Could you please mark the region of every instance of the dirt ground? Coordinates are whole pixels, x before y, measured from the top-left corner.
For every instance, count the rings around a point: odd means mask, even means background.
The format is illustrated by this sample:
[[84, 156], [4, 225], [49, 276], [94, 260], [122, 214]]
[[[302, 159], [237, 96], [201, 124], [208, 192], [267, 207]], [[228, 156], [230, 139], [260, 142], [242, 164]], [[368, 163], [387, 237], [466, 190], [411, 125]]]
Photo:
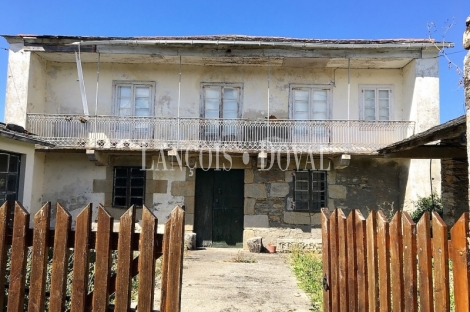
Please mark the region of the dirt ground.
[[[212, 248], [204, 250], [190, 251], [184, 257], [183, 269], [182, 312], [239, 312], [243, 311], [252, 312], [259, 312], [274, 311], [278, 312], [303, 311], [310, 311], [311, 305], [307, 295], [297, 287], [296, 279], [288, 265], [286, 256], [281, 254], [254, 254], [238, 249]], [[160, 307], [160, 289], [156, 289], [155, 309]], [[237, 258], [246, 260], [255, 259], [256, 263], [242, 263], [232, 261]]]

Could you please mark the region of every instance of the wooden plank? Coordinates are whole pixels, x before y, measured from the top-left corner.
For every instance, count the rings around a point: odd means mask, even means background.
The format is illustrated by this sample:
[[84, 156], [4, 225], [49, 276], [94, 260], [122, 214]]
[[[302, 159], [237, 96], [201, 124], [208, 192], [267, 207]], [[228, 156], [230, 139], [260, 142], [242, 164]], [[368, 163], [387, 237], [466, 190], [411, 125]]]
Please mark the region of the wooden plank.
[[470, 311], [470, 252], [468, 244], [469, 244], [468, 239], [470, 239], [469, 226], [469, 213], [464, 213], [453, 226], [451, 230], [452, 252], [451, 257], [453, 264], [454, 290], [455, 298], [455, 311], [457, 312]]
[[32, 253], [31, 273], [30, 280], [29, 298], [28, 307], [28, 312], [40, 311], [44, 311], [45, 303], [46, 279], [48, 260], [48, 248], [49, 246], [47, 238], [48, 238], [47, 234], [50, 223], [50, 215], [51, 205], [49, 201], [34, 215], [34, 229]]
[[368, 286], [367, 263], [367, 234], [366, 221], [362, 214], [359, 210], [355, 210], [355, 224], [356, 240], [355, 238], [356, 246], [357, 280], [357, 311], [368, 311], [369, 306], [368, 303]]
[[166, 311], [174, 311], [176, 312], [181, 310], [181, 298], [182, 270], [183, 260], [184, 238], [184, 210], [178, 206], [173, 209], [171, 213], [172, 224], [170, 230], [170, 239], [168, 253], [169, 251], [169, 260], [167, 290]]
[[400, 312], [404, 311], [404, 299], [403, 262], [403, 247], [402, 224], [402, 212], [398, 211], [394, 216], [389, 224], [390, 242], [391, 276], [391, 285], [392, 307], [394, 312]]
[[98, 210], [97, 235], [96, 244], [96, 251], [95, 274], [94, 280], [93, 303], [93, 312], [107, 311], [109, 302], [109, 287], [111, 268], [111, 234], [113, 230], [113, 217], [105, 210], [103, 206], [99, 205]]
[[337, 213], [338, 221], [338, 254], [339, 282], [340, 306], [340, 311], [348, 311], [348, 305], [349, 301], [348, 296], [348, 268], [347, 239], [348, 235], [347, 230], [347, 220], [342, 210], [338, 208]]
[[433, 235], [432, 246], [433, 253], [432, 254], [434, 261], [434, 290], [435, 310], [440, 312], [441, 311], [445, 312], [450, 311], [449, 270], [448, 247], [448, 239], [447, 226], [438, 213], [434, 212], [432, 214], [432, 231]]
[[430, 223], [430, 216], [429, 212], [425, 212], [417, 224], [417, 245], [418, 267], [419, 288], [420, 286], [419, 295], [420, 307], [421, 311], [427, 311], [432, 312], [434, 311], [433, 290], [433, 285], [432, 274], [433, 276], [432, 263], [431, 238]]
[[377, 210], [371, 210], [366, 221], [367, 233], [367, 257], [368, 291], [369, 311], [379, 311], [379, 288], [378, 271], [377, 238]]
[[[7, 252], [9, 248], [6, 242], [6, 238], [8, 229], [8, 221], [10, 214], [10, 205], [8, 200], [0, 208], [0, 285], [5, 285], [6, 275], [6, 265], [8, 260], [7, 256]], [[0, 307], [4, 307], [5, 289], [0, 292]]]
[[88, 290], [89, 252], [90, 254], [89, 248], [92, 212], [92, 205], [88, 204], [85, 209], [81, 211], [76, 220], [74, 254], [74, 260], [72, 284], [71, 312], [81, 312], [85, 311], [87, 302], [86, 301], [86, 297]]
[[161, 301], [160, 312], [166, 312], [167, 292], [168, 277], [169, 271], [168, 272], [169, 262], [169, 252], [170, 232], [172, 220], [172, 218], [165, 223], [163, 246], [162, 272], [161, 281]]
[[338, 211], [336, 210], [330, 215], [330, 233], [329, 237], [330, 247], [330, 255], [331, 260], [330, 265], [331, 281], [330, 285], [331, 293], [331, 305], [332, 311], [339, 311], [340, 304], [339, 303], [340, 299], [339, 284], [339, 265], [338, 260], [339, 256], [338, 243], [338, 224], [337, 219]]
[[416, 226], [407, 212], [403, 212], [402, 218], [403, 226], [403, 242], [404, 282], [404, 293], [406, 294], [404, 300], [405, 311], [417, 311], [418, 307], [417, 300], [417, 271], [416, 248]]
[[120, 312], [127, 312], [130, 306], [131, 298], [131, 264], [133, 257], [133, 253], [131, 249], [132, 243], [132, 233], [134, 233], [135, 223], [135, 207], [134, 205], [125, 212], [120, 218], [118, 250], [118, 258], [116, 280], [115, 311]]
[[19, 202], [15, 202], [13, 231], [12, 244], [12, 248], [10, 274], [10, 280], [7, 312], [15, 312], [24, 310], [25, 282], [26, 273], [27, 253], [28, 253], [26, 243], [26, 231], [29, 226], [30, 215], [22, 206]]
[[330, 213], [327, 208], [322, 208], [321, 211], [322, 236], [322, 251], [323, 273], [323, 303], [324, 311], [331, 311], [331, 292], [329, 288], [331, 276], [330, 275], [330, 263], [329, 240], [329, 223]]
[[377, 242], [378, 248], [377, 252], [378, 258], [379, 285], [379, 291], [380, 311], [391, 311], [391, 295], [390, 274], [389, 235], [389, 224], [387, 218], [382, 211], [378, 211], [377, 216]]
[[352, 210], [347, 218], [347, 259], [348, 263], [347, 265], [348, 269], [347, 273], [348, 291], [348, 310], [352, 312], [358, 311], [357, 302], [357, 294], [358, 290], [357, 283], [357, 269], [356, 246], [356, 211]]
[[55, 229], [56, 233], [54, 243], [54, 249], [52, 266], [51, 287], [50, 294], [49, 311], [54, 312], [65, 311], [65, 304], [67, 280], [69, 251], [67, 244], [71, 226], [71, 215], [57, 202], [56, 222]]
[[[149, 291], [149, 289], [154, 290], [155, 282], [155, 251], [157, 242], [154, 239], [154, 233], [156, 233], [158, 220], [146, 206], [144, 206], [142, 212], [142, 228], [140, 238], [140, 246], [139, 265], [140, 271], [139, 275], [138, 296], [138, 303], [139, 311], [143, 311], [148, 312], [153, 310], [154, 291]], [[164, 287], [162, 282], [162, 288]]]

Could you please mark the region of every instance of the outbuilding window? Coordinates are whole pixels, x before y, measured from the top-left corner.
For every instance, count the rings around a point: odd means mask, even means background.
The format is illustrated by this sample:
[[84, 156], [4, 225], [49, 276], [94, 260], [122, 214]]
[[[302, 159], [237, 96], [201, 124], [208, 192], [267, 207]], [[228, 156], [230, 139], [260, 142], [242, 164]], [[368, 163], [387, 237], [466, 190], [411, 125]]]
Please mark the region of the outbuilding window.
[[327, 175], [326, 171], [307, 170], [303, 171], [296, 171], [294, 174], [294, 210], [298, 211], [313, 212], [319, 212], [321, 208], [326, 207], [327, 191]]
[[134, 204], [137, 207], [143, 207], [144, 202], [146, 175], [144, 170], [139, 167], [114, 167], [113, 188], [113, 207], [122, 208], [127, 208]]
[[387, 121], [392, 120], [391, 115], [391, 110], [393, 99], [393, 87], [389, 85], [361, 85], [360, 88], [361, 117], [362, 120], [371, 121]]

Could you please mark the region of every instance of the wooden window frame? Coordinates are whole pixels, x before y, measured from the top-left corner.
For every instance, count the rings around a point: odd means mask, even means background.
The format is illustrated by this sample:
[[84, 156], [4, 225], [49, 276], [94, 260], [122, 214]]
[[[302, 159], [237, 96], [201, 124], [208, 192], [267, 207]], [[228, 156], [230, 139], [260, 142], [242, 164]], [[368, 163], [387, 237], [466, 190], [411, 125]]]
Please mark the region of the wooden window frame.
[[378, 97], [376, 95], [375, 110], [375, 119], [372, 121], [393, 121], [394, 93], [394, 85], [388, 84], [359, 84], [359, 102], [360, 120], [365, 120], [365, 114], [364, 91], [367, 90], [375, 90], [377, 95], [379, 90], [389, 90], [389, 116], [388, 120], [379, 120], [379, 116]]
[[[294, 98], [293, 91], [296, 89], [310, 89], [309, 92], [311, 92], [314, 90], [328, 90], [327, 97], [327, 120], [331, 120], [332, 116], [332, 96], [333, 98], [332, 86], [328, 84], [289, 84], [289, 119], [294, 119]], [[316, 120], [311, 118], [311, 108], [310, 110], [312, 104], [309, 102], [309, 120]], [[311, 101], [312, 97], [310, 95], [310, 101]]]
[[[138, 166], [113, 166], [113, 187], [112, 208], [121, 208], [128, 209], [131, 205], [131, 197], [142, 197], [142, 206], [135, 206], [140, 209], [145, 204], [146, 186], [146, 173], [147, 172], [143, 171], [143, 183], [142, 187], [143, 191], [142, 196], [131, 196], [132, 184], [131, 185], [132, 178], [131, 169], [138, 169], [141, 171], [142, 168]], [[116, 186], [117, 188], [116, 181], [116, 169], [124, 169], [128, 170], [126, 178], [127, 178], [126, 187], [125, 185], [126, 191], [126, 205], [120, 205], [116, 204]], [[122, 198], [124, 196], [118, 196]]]
[[[243, 83], [234, 83], [212, 82], [202, 82], [200, 88], [200, 118], [205, 118], [205, 102], [204, 87], [217, 87], [221, 88], [221, 93], [224, 88], [239, 88], [238, 109], [237, 114], [237, 118], [242, 118], [243, 106]], [[221, 115], [223, 111], [223, 94], [221, 94], [221, 99], [219, 103], [219, 119], [223, 119]]]
[[[322, 208], [327, 206], [328, 194], [328, 176], [327, 171], [321, 170], [300, 170], [294, 172], [293, 179], [293, 210], [296, 212], [301, 212], [312, 213], [320, 212]], [[296, 187], [297, 176], [295, 175], [298, 173], [307, 173], [308, 179], [308, 209], [302, 209], [296, 208], [297, 204], [296, 196], [297, 192]], [[319, 182], [323, 183], [325, 189], [314, 189], [314, 180], [313, 175], [317, 173], [324, 175], [324, 179], [321, 179]], [[323, 205], [317, 208], [314, 207], [314, 195], [324, 193]]]
[[[135, 87], [140, 86], [146, 86], [150, 87], [149, 117], [154, 116], [155, 108], [155, 98], [156, 82], [150, 81], [113, 81], [113, 107], [112, 111], [113, 115], [118, 116], [119, 111], [118, 102], [118, 87], [123, 86], [130, 86], [132, 89], [132, 114], [128, 117], [135, 117]], [[145, 115], [140, 117], [146, 117]]]

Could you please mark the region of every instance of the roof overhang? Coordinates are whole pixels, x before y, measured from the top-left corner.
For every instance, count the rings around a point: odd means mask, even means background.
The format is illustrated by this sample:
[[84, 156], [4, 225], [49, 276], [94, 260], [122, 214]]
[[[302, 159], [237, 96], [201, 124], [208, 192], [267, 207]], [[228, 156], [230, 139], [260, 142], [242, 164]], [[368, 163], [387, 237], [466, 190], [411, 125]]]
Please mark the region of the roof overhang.
[[0, 136], [5, 137], [10, 139], [24, 142], [34, 144], [36, 144], [48, 147], [54, 147], [55, 145], [36, 138], [29, 135], [23, 134], [18, 132], [2, 129], [0, 129]]

